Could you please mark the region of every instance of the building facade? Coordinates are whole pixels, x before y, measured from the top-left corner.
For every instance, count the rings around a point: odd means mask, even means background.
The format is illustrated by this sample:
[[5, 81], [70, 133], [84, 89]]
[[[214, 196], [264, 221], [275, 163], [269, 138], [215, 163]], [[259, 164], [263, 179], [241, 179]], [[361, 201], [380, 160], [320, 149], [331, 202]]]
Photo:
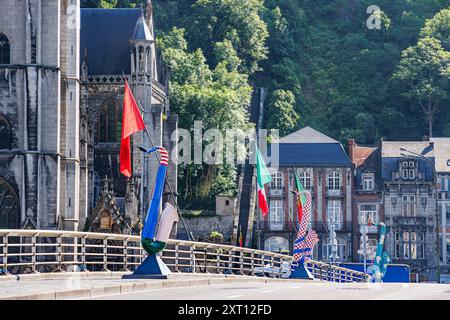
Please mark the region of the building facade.
[[[150, 189], [158, 164], [156, 158], [148, 158], [138, 151], [138, 146], [162, 145], [172, 151], [175, 147], [170, 138], [177, 127], [177, 116], [171, 114], [167, 97], [168, 81], [162, 60], [155, 47], [152, 18], [152, 4], [148, 2], [145, 12], [138, 9], [80, 9], [80, 0], [4, 0], [1, 6], [7, 8], [0, 13], [0, 200], [0, 228], [26, 228], [91, 230], [101, 215], [104, 226], [117, 224], [123, 227], [120, 232], [128, 232], [146, 211]], [[127, 180], [119, 174], [119, 158], [124, 78], [129, 81], [149, 130], [134, 136], [132, 145], [133, 167], [133, 179]], [[176, 190], [176, 168], [173, 163], [167, 172], [172, 190]], [[113, 197], [113, 207], [102, 205], [106, 194]]]
[[279, 168], [269, 168], [272, 176], [272, 183], [266, 186], [266, 193], [268, 198], [269, 212], [265, 218], [259, 212], [256, 234], [259, 248], [272, 251], [292, 252], [293, 242], [296, 237], [297, 220], [295, 196], [292, 192], [295, 188], [294, 172], [297, 172], [305, 189], [311, 192], [313, 204], [311, 216], [311, 227], [318, 233], [320, 240], [314, 251], [315, 258], [326, 261], [330, 259], [331, 251], [330, 232], [332, 220], [334, 223], [337, 235], [338, 255], [338, 261], [349, 261], [352, 257], [352, 163], [339, 142], [309, 127], [306, 127], [277, 141], [279, 152]]
[[439, 246], [440, 274], [441, 282], [450, 283], [450, 161], [450, 138], [433, 138], [430, 140], [434, 143], [435, 153], [435, 166], [437, 178], [438, 198], [438, 215], [439, 237]]
[[[386, 238], [386, 248], [391, 257], [393, 263], [406, 264], [410, 266], [412, 281], [428, 281], [435, 280], [436, 268], [436, 236], [435, 231], [436, 205], [433, 170], [434, 162], [434, 143], [429, 141], [404, 141], [400, 142], [390, 141], [381, 141], [381, 177], [383, 182], [385, 215], [385, 220], [388, 231]], [[428, 159], [419, 158], [401, 151], [402, 147]]]
[[[385, 221], [384, 212], [383, 189], [383, 184], [381, 178], [381, 151], [379, 147], [374, 147], [360, 146], [352, 138], [348, 142], [348, 152], [351, 160], [354, 166], [354, 184], [353, 207], [353, 228], [354, 232], [353, 245], [353, 261], [373, 260], [378, 242], [377, 226], [368, 226], [369, 222], [376, 223]], [[368, 232], [366, 240], [362, 238], [361, 227], [367, 227]]]

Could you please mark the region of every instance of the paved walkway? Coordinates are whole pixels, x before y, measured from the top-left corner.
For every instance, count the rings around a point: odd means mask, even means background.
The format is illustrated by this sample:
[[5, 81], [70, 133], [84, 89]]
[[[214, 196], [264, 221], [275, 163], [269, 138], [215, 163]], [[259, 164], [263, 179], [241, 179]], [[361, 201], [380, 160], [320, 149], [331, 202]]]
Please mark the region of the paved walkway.
[[269, 300], [274, 299], [287, 300], [319, 300], [338, 299], [342, 300], [381, 299], [393, 300], [412, 299], [450, 300], [450, 285], [425, 284], [344, 284], [324, 282], [280, 279], [270, 279], [254, 277], [199, 274], [171, 274], [167, 280], [121, 280], [123, 273], [68, 273], [16, 276], [0, 276], [0, 299], [36, 299], [46, 300], [65, 299], [97, 299], [120, 300], [225, 300]]
[[227, 300], [450, 300], [450, 285], [422, 284], [342, 284], [311, 281], [306, 283], [296, 283], [288, 280], [284, 283], [236, 283], [212, 285], [208, 287], [203, 286], [178, 288], [160, 289], [137, 293], [116, 295], [100, 298], [107, 300]]
[[286, 280], [239, 276], [230, 276], [210, 274], [171, 274], [167, 280], [124, 280], [120, 278], [126, 273], [118, 273], [104, 272], [102, 273], [67, 273], [51, 274], [12, 276], [0, 276], [0, 300], [8, 299], [21, 300], [25, 299], [42, 300], [67, 299], [74, 299], [79, 298], [84, 299], [148, 291], [158, 289], [177, 288], [199, 286], [206, 287], [218, 284], [245, 283], [258, 283], [263, 284], [271, 282], [282, 282]]

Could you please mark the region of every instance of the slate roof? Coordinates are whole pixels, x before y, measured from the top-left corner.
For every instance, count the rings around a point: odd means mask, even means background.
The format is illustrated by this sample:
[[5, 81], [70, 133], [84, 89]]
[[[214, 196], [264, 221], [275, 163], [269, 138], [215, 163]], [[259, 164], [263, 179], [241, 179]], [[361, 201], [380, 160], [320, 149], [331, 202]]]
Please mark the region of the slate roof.
[[[400, 154], [407, 153], [400, 150], [402, 147], [408, 150], [422, 155], [428, 158], [434, 162], [434, 150], [429, 141], [382, 141], [382, 162], [381, 166], [382, 174], [382, 179], [385, 181], [393, 181], [392, 172], [399, 172], [399, 160], [406, 158]], [[423, 159], [416, 159], [418, 166], [418, 172], [425, 172], [425, 180], [429, 181], [433, 180], [433, 169], [429, 162]]]
[[81, 9], [81, 53], [83, 57], [84, 48], [87, 48], [88, 60], [88, 71], [90, 75], [113, 75], [130, 74], [130, 43], [136, 24], [141, 15], [140, 9]]
[[290, 143], [296, 144], [303, 143], [308, 144], [313, 143], [311, 144], [318, 143], [339, 143], [339, 142], [310, 127], [307, 126], [302, 129], [295, 132], [279, 139], [277, 143], [288, 144], [292, 144]]
[[[283, 167], [347, 167], [352, 165], [351, 161], [342, 146], [339, 142], [309, 127], [306, 127], [300, 130], [278, 140], [273, 144], [278, 144], [279, 150], [279, 166]], [[271, 155], [272, 146], [269, 147], [269, 154]]]
[[448, 160], [450, 160], [450, 138], [431, 138], [430, 140], [434, 143], [434, 147], [435, 161], [436, 171], [442, 173], [446, 173], [450, 172], [450, 166], [447, 165]]
[[382, 157], [398, 158], [402, 158], [404, 157], [400, 154], [404, 152], [400, 150], [402, 147], [408, 150], [422, 155], [426, 157], [430, 158], [434, 157], [434, 151], [432, 146], [430, 146], [430, 141], [382, 141]]
[[149, 28], [146, 23], [146, 22], [144, 17], [142, 13], [135, 26], [131, 39], [136, 40], [148, 40], [153, 41], [154, 39], [152, 34]]

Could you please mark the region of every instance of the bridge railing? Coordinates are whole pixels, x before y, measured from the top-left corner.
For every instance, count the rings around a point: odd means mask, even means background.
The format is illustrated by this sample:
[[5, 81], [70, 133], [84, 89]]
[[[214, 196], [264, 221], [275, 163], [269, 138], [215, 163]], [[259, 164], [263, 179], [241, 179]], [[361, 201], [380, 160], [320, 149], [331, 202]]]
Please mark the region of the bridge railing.
[[[145, 253], [140, 244], [140, 237], [127, 235], [44, 230], [0, 230], [0, 274], [10, 273], [14, 274], [42, 272], [54, 272], [70, 270], [87, 271], [132, 271], [136, 269], [145, 257]], [[291, 256], [265, 251], [219, 244], [195, 242], [179, 240], [169, 240], [166, 248], [160, 255], [172, 272], [207, 273], [234, 274], [285, 278], [289, 276], [293, 260]], [[365, 281], [365, 274], [316, 261], [309, 260], [307, 266], [316, 279], [339, 282], [360, 282]]]

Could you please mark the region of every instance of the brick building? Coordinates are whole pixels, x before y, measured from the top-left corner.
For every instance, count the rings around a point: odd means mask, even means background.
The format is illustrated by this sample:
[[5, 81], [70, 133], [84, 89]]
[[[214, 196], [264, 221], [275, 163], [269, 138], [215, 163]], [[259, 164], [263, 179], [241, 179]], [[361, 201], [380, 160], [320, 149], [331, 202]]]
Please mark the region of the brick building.
[[294, 188], [294, 172], [297, 172], [305, 189], [311, 192], [313, 201], [312, 228], [318, 233], [320, 241], [314, 252], [314, 256], [321, 260], [327, 261], [331, 253], [331, 246], [328, 232], [333, 214], [335, 219], [338, 244], [338, 252], [339, 260], [347, 261], [352, 259], [352, 187], [353, 183], [352, 164], [343, 147], [339, 142], [309, 127], [306, 127], [278, 140], [279, 155], [279, 168], [269, 168], [273, 180], [271, 184], [267, 186], [266, 193], [268, 197], [269, 214], [264, 218], [258, 213], [258, 222], [256, 232], [258, 247], [273, 251], [287, 251], [292, 252], [292, 245], [296, 235], [293, 224], [297, 224], [296, 217], [296, 203], [292, 192]]

